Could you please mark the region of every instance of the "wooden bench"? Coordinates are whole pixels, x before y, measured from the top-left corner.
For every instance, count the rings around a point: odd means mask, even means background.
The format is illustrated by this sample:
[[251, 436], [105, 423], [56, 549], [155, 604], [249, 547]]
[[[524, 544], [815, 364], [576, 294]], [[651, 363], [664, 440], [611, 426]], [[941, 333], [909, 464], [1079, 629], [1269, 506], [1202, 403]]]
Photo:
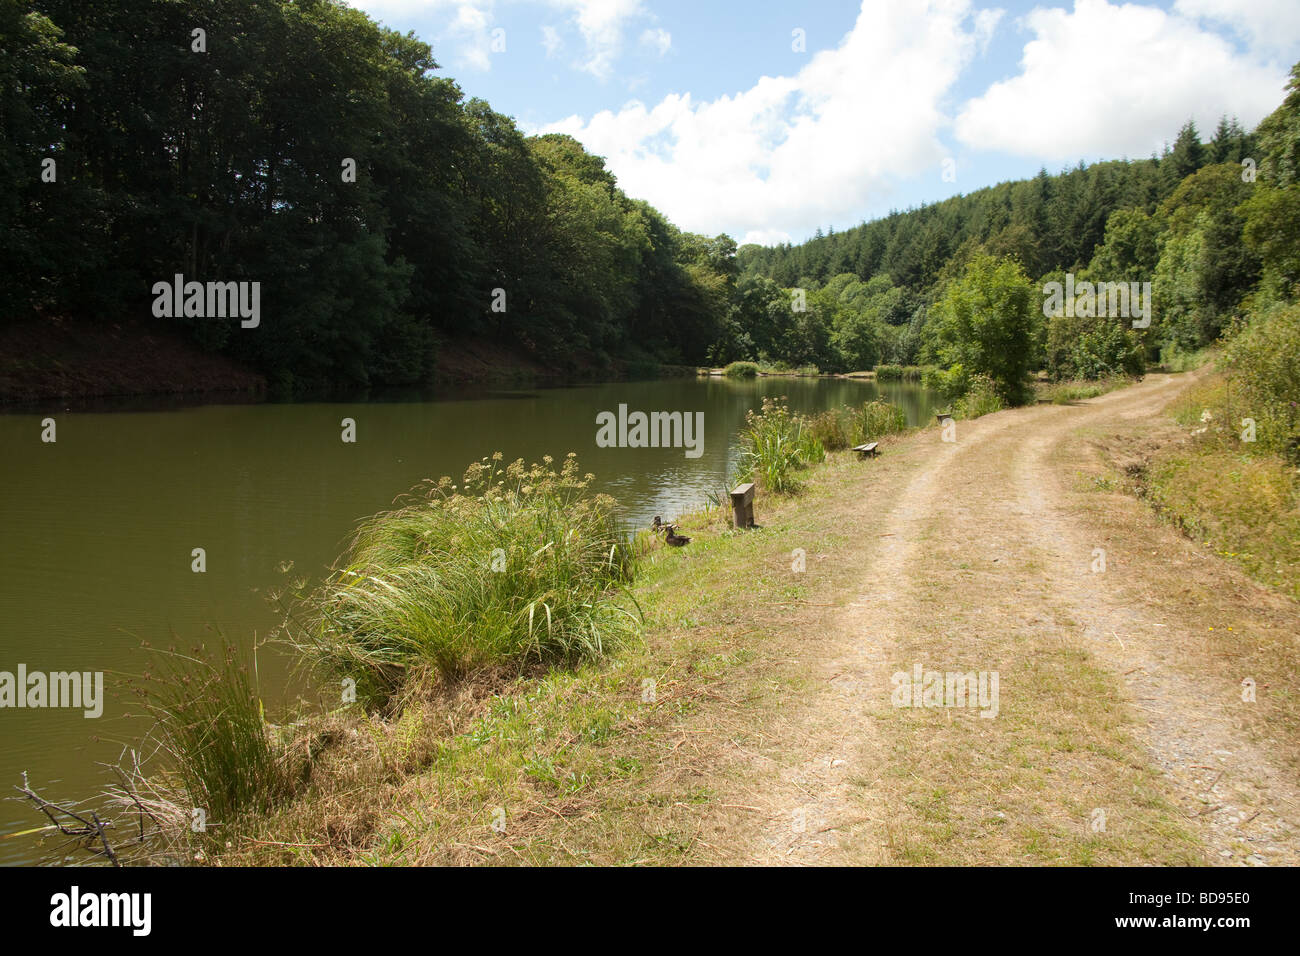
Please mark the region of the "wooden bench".
[[941, 425], [948, 421], [951, 421], [953, 417], [951, 413], [947, 412], [936, 413], [936, 418]]
[[876, 457], [878, 454], [878, 442], [872, 442], [853, 447], [852, 450], [858, 453], [859, 460], [869, 457]]
[[755, 487], [753, 483], [746, 483], [736, 487], [730, 494], [733, 508], [734, 527], [738, 529], [746, 529], [754, 526], [753, 500]]

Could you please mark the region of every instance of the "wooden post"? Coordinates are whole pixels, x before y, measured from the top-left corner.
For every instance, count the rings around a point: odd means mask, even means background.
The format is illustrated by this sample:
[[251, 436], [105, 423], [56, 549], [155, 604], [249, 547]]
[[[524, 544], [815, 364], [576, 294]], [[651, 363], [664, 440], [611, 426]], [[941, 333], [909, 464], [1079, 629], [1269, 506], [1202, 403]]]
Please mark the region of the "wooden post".
[[734, 527], [740, 529], [746, 529], [754, 526], [753, 500], [754, 496], [754, 483], [745, 483], [735, 488], [730, 494], [733, 506], [734, 520]]

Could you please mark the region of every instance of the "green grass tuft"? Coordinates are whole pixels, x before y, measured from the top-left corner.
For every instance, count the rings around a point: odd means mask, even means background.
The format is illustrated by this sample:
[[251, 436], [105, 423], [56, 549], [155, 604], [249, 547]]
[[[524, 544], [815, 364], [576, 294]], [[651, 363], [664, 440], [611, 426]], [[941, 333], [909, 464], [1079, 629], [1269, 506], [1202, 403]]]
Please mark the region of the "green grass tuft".
[[603, 657], [639, 632], [639, 614], [624, 597], [633, 573], [633, 548], [619, 528], [612, 498], [584, 494], [591, 475], [579, 477], [577, 461], [571, 453], [558, 473], [551, 469], [551, 459], [526, 467], [521, 459], [502, 467], [500, 454], [470, 466], [459, 486], [447, 478], [429, 485], [406, 506], [363, 521], [346, 561], [317, 592], [308, 597], [292, 639], [310, 666], [334, 679], [353, 677], [360, 698], [372, 703], [388, 700], [412, 673], [428, 667], [449, 678], [486, 668], [562, 663]]

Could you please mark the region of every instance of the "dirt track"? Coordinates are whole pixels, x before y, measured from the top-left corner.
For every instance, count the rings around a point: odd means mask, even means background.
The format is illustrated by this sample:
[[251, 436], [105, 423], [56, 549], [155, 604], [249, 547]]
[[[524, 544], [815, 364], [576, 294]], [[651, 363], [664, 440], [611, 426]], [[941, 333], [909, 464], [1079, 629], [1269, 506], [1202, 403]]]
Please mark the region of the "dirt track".
[[[1242, 696], [1240, 671], [1224, 638], [1280, 641], [1293, 657], [1300, 623], [1298, 605], [1252, 584], [1230, 564], [1202, 553], [1130, 497], [1080, 489], [1080, 470], [1098, 457], [1090, 438], [1105, 433], [1141, 434], [1169, 426], [1163, 410], [1189, 377], [1156, 375], [1135, 386], [1073, 406], [1039, 406], [957, 423], [954, 443], [932, 427], [882, 471], [863, 466], [864, 495], [844, 515], [861, 529], [861, 594], [847, 605], [808, 619], [799, 652], [809, 672], [806, 691], [778, 716], [761, 751], [737, 753], [730, 769], [734, 798], [762, 811], [727, 858], [760, 863], [1196, 862], [1255, 865], [1300, 863], [1300, 787], [1287, 749], [1271, 745], [1268, 724]], [[891, 704], [891, 675], [919, 663], [927, 670], [1000, 672], [1000, 713], [987, 721], [973, 709], [900, 709]], [[1182, 858], [1159, 855], [1189, 833]], [[1042, 833], [1042, 852], [1025, 856], [1026, 831], [1031, 847]]]

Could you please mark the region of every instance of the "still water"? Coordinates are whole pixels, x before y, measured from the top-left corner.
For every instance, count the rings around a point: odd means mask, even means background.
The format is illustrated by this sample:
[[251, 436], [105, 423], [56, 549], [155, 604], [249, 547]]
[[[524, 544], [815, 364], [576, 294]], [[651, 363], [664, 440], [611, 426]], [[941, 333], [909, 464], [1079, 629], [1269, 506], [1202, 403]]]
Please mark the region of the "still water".
[[[698, 506], [724, 487], [745, 413], [766, 395], [787, 396], [792, 410], [809, 412], [883, 396], [903, 407], [911, 424], [920, 423], [939, 406], [935, 397], [912, 384], [882, 385], [851, 380], [766, 378], [748, 382], [691, 378], [386, 402], [213, 405], [159, 411], [158, 406], [101, 412], [58, 411], [0, 414], [0, 671], [104, 671], [104, 715], [88, 720], [80, 710], [0, 709], [0, 798], [28, 771], [33, 786], [55, 802], [86, 800], [109, 782], [96, 761], [113, 761], [144, 729], [137, 706], [115, 686], [121, 676], [141, 673], [147, 661], [141, 640], [157, 645], [217, 643], [217, 630], [245, 648], [278, 623], [266, 594], [284, 580], [277, 567], [290, 560], [296, 572], [318, 579], [338, 556], [357, 520], [384, 508], [423, 479], [461, 475], [467, 464], [499, 450], [508, 460], [577, 453], [583, 470], [596, 473], [595, 490], [613, 495], [633, 528]], [[633, 411], [704, 412], [703, 454], [689, 459], [682, 448], [597, 448], [596, 415], [624, 404]], [[28, 803], [0, 799], [0, 863], [31, 862], [43, 854], [29, 837], [7, 836], [45, 822]], [[270, 709], [286, 696], [287, 663], [264, 650], [258, 662], [259, 688]], [[57, 442], [41, 442], [42, 418], [56, 420]], [[206, 550], [206, 573], [190, 570], [195, 547]], [[356, 443], [341, 441], [343, 418], [356, 421]]]

